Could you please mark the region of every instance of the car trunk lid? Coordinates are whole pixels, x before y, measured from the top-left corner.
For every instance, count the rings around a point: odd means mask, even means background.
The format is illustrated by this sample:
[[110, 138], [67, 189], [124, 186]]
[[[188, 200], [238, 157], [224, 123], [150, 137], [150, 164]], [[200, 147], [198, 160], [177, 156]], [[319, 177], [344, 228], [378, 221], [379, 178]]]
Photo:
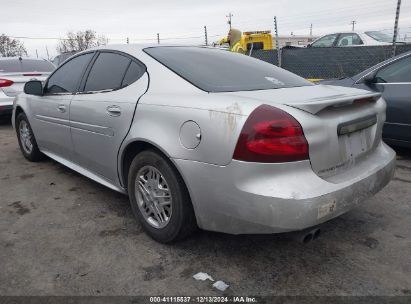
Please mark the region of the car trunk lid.
[[46, 79], [50, 73], [48, 72], [19, 72], [17, 73], [4, 73], [0, 74], [0, 79], [5, 79], [13, 81], [13, 85], [1, 88], [2, 90], [7, 96], [14, 97], [23, 92], [25, 83], [31, 80], [34, 80], [45, 81]]
[[278, 107], [288, 112], [300, 122], [309, 145], [309, 157], [313, 171], [319, 176], [325, 179], [334, 180], [336, 175], [349, 169], [373, 152], [381, 141], [382, 126], [385, 119], [385, 102], [380, 98], [380, 94], [357, 89], [319, 85], [296, 88], [234, 93], [232, 94], [243, 97], [249, 97], [262, 103]]

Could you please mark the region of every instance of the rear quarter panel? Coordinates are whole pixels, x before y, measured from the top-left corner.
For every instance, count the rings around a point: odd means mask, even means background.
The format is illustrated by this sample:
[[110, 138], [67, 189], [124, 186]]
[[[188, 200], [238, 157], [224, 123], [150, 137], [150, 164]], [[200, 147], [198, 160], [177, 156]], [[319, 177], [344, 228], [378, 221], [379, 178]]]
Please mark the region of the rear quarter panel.
[[[227, 165], [231, 160], [235, 146], [243, 125], [247, 117], [243, 112], [241, 105], [233, 99], [228, 101], [223, 98], [204, 93], [189, 95], [165, 96], [161, 94], [152, 94], [148, 93], [141, 98], [138, 105], [132, 126], [123, 146], [135, 141], [143, 141], [151, 143], [160, 149], [167, 155], [172, 158], [190, 160], [219, 165]], [[201, 137], [199, 145], [194, 149], [185, 148], [181, 142], [180, 133], [182, 125], [188, 121], [193, 121], [200, 127]], [[165, 104], [168, 99], [176, 99], [173, 105]]]
[[20, 108], [26, 115], [29, 121], [34, 133], [36, 132], [35, 127], [33, 124], [32, 111], [32, 109], [30, 105], [31, 101], [31, 98], [36, 96], [34, 96], [26, 95], [25, 93], [21, 93], [16, 97], [13, 108], [12, 121], [13, 127], [17, 127], [15, 125], [15, 121], [16, 115], [15, 115], [17, 108]]

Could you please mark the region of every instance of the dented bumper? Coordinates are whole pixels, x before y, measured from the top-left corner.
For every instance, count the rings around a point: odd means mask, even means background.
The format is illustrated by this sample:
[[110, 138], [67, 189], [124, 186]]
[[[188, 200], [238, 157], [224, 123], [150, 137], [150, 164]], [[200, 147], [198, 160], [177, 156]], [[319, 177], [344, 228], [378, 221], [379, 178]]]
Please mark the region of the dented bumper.
[[313, 172], [309, 161], [275, 164], [267, 164], [232, 161], [228, 166], [220, 166], [185, 160], [173, 160], [181, 172], [189, 190], [199, 225], [202, 229], [236, 234], [267, 233], [275, 233], [299, 230], [319, 224], [338, 216], [348, 211], [383, 188], [392, 178], [395, 168], [395, 152], [382, 142], [366, 159], [341, 175], [329, 180], [322, 179]]

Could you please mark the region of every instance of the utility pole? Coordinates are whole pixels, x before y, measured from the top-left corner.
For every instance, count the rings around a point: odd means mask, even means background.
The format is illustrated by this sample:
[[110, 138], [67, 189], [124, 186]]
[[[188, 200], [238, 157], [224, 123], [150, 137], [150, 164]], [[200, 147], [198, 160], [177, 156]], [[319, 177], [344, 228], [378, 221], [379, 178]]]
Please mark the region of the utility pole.
[[352, 30], [354, 33], [355, 24], [357, 23], [354, 19], [353, 21], [351, 21], [352, 26]]
[[126, 38], [126, 43], [129, 44], [129, 37]]
[[160, 36], [158, 32], [157, 35], [157, 43], [160, 44]]
[[310, 27], [310, 36], [312, 36], [312, 33], [313, 25], [311, 22]]
[[392, 53], [392, 57], [394, 57], [396, 53], [396, 43], [398, 32], [398, 22], [400, 13], [401, 1], [402, 0], [398, 0], [397, 3], [396, 14], [394, 28], [393, 40]]
[[48, 50], [47, 45], [45, 46], [48, 60], [50, 60], [50, 58]]
[[38, 52], [36, 48], [36, 56], [38, 59]]
[[229, 28], [231, 31], [232, 23], [232, 19], [233, 15], [231, 12], [227, 15], [225, 16], [228, 18], [228, 22], [227, 23], [229, 24]]
[[205, 43], [206, 47], [208, 45], [208, 41], [207, 28], [208, 27], [204, 26], [205, 41]]
[[278, 30], [277, 23], [277, 19], [275, 15], [274, 19], [274, 23], [275, 37], [277, 53], [277, 58], [278, 66], [281, 67], [281, 52], [279, 43]]

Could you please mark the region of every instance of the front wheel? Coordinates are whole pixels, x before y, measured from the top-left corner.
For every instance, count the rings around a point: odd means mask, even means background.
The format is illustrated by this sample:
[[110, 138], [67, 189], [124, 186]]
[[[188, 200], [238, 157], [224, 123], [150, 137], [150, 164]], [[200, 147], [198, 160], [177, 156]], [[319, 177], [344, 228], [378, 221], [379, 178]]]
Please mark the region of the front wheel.
[[25, 158], [33, 162], [39, 161], [45, 157], [40, 151], [38, 147], [30, 124], [25, 114], [23, 113], [19, 113], [16, 119], [16, 128], [17, 136], [21, 152]]
[[170, 243], [181, 239], [192, 233], [196, 227], [195, 217], [188, 192], [182, 179], [170, 162], [154, 151], [143, 151], [135, 157], [130, 167], [128, 179], [128, 188], [130, 201], [134, 215], [138, 218], [141, 223], [143, 228], [148, 235], [157, 241], [164, 243]]

